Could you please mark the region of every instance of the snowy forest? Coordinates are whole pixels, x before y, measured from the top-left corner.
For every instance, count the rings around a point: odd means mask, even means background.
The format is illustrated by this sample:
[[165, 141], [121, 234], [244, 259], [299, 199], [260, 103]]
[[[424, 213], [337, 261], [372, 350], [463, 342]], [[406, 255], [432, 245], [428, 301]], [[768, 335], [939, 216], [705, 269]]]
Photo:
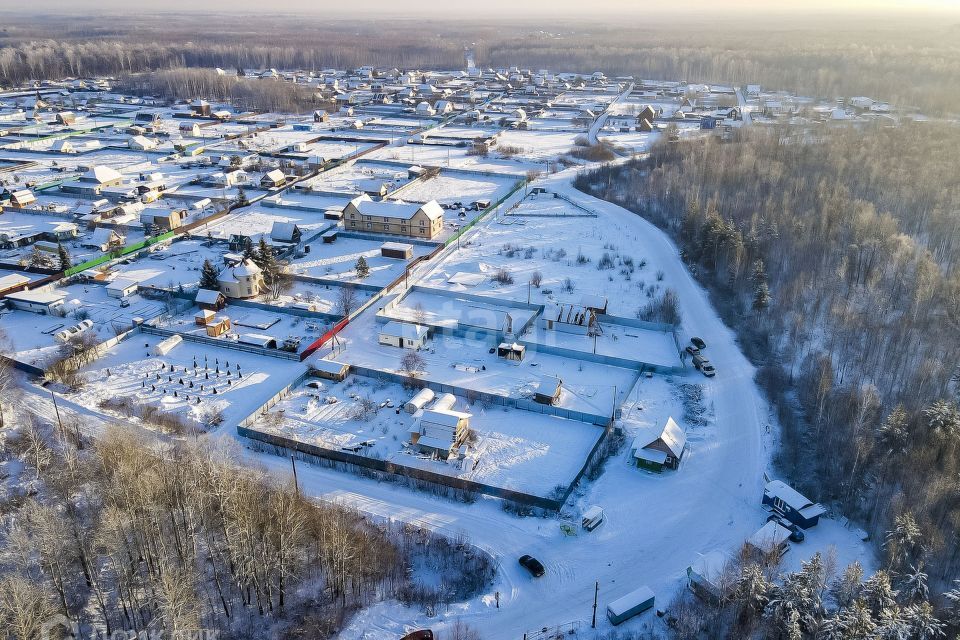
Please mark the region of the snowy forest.
[[[576, 181], [581, 189], [617, 202], [670, 231], [689, 266], [708, 288], [724, 319], [738, 330], [743, 348], [758, 367], [757, 380], [777, 403], [783, 430], [779, 466], [797, 485], [865, 526], [890, 565], [899, 553], [901, 567], [923, 567], [935, 592], [949, 590], [960, 573], [960, 413], [957, 403], [960, 344], [960, 183], [956, 175], [960, 134], [954, 126], [923, 123], [890, 128], [844, 129], [816, 133], [781, 130], [754, 131], [729, 144], [712, 139], [658, 144], [649, 157], [585, 172]], [[887, 543], [889, 531], [909, 529], [910, 549]]]
[[[64, 614], [70, 621], [53, 632], [79, 630], [82, 634], [148, 633], [150, 637], [174, 637], [203, 628], [221, 638], [278, 637], [312, 639], [330, 637], [357, 608], [389, 598], [432, 612], [471, 595], [493, 580], [492, 560], [453, 541], [417, 529], [375, 525], [351, 509], [307, 501], [292, 483], [282, 484], [260, 469], [239, 466], [239, 451], [202, 440], [163, 444], [146, 440], [120, 425], [93, 441], [77, 440], [75, 428], [63, 422], [52, 427], [40, 420], [23, 418], [17, 431], [5, 431], [2, 449], [11, 490], [4, 494], [0, 527], [0, 638], [23, 639], [41, 637], [44, 625]], [[8, 371], [0, 376], [7, 420], [11, 420], [12, 379]], [[440, 578], [420, 585], [416, 571], [428, 570]]]
[[[487, 67], [561, 68], [588, 74], [601, 69], [609, 75], [737, 84], [753, 83], [806, 95], [866, 95], [936, 114], [954, 112], [960, 95], [960, 49], [956, 25], [917, 20], [915, 24], [878, 16], [869, 21], [839, 17], [829, 22], [792, 19], [788, 28], [773, 18], [737, 19], [719, 14], [707, 20], [649, 19], [630, 27], [597, 22], [548, 19], [536, 23], [477, 20], [463, 22], [378, 18], [360, 22], [309, 15], [282, 14], [113, 15], [108, 23], [83, 15], [9, 16], [0, 30], [0, 83], [9, 84], [35, 79], [127, 73], [196, 67], [314, 69], [355, 67], [368, 64], [386, 67], [459, 69], [464, 66], [463, 44], [473, 42], [478, 64]], [[215, 32], [197, 27], [211, 21], [218, 25]], [[267, 100], [262, 108], [276, 108]]]

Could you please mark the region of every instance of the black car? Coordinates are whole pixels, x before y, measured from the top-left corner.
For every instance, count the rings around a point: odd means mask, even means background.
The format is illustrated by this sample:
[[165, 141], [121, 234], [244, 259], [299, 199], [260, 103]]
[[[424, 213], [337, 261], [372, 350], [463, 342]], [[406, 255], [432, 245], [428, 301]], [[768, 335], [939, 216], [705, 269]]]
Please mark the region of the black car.
[[413, 631], [403, 636], [400, 640], [433, 640], [434, 636], [432, 630], [428, 629], [422, 629]]
[[519, 558], [519, 564], [525, 568], [533, 577], [542, 577], [545, 573], [545, 569], [541, 562], [529, 555], [524, 555]]
[[790, 535], [789, 538], [792, 542], [799, 543], [804, 541], [805, 535], [802, 528], [790, 521], [785, 517], [777, 513], [772, 513], [767, 519], [768, 522], [774, 521], [790, 531]]
[[685, 350], [688, 354], [692, 356], [696, 356], [700, 355], [700, 350], [694, 346], [690, 345], [691, 346], [687, 346]]
[[706, 348], [706, 344], [701, 338], [697, 337], [691, 337], [690, 341], [698, 350], [702, 350]]

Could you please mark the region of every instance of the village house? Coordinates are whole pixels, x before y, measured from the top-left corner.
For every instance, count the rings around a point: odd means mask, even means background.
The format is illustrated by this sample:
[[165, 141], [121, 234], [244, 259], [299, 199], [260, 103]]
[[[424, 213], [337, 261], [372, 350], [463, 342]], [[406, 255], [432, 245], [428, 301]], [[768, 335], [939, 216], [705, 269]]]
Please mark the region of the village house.
[[228, 267], [221, 272], [218, 278], [218, 284], [222, 293], [228, 298], [244, 299], [258, 296], [264, 288], [262, 269], [251, 260], [247, 259], [235, 266]]
[[761, 504], [770, 510], [781, 514], [791, 522], [805, 529], [818, 525], [819, 517], [827, 511], [822, 505], [813, 502], [781, 480], [772, 480], [765, 486]]
[[86, 248], [95, 248], [102, 252], [109, 252], [123, 247], [125, 242], [125, 236], [113, 228], [100, 227], [87, 237], [81, 238], [80, 245]]
[[104, 189], [120, 186], [124, 177], [117, 171], [109, 167], [99, 165], [93, 167], [86, 172], [76, 181], [65, 182], [59, 187], [62, 191], [89, 196], [99, 196]]
[[275, 169], [266, 173], [261, 177], [260, 184], [261, 188], [268, 189], [281, 187], [286, 183], [287, 178], [281, 169]]
[[445, 459], [450, 455], [451, 449], [458, 447], [465, 441], [469, 433], [469, 420], [472, 414], [456, 411], [451, 408], [434, 408], [423, 411], [418, 422], [411, 431], [410, 443], [423, 453]]
[[393, 346], [418, 350], [424, 346], [428, 335], [428, 328], [422, 325], [392, 321], [382, 325], [379, 331], [378, 340], [379, 344], [389, 346]]
[[152, 227], [156, 230], [164, 232], [179, 228], [183, 223], [187, 216], [187, 210], [180, 208], [173, 208], [169, 209], [161, 208], [148, 208], [141, 212], [140, 217], [141, 224], [145, 227]]
[[686, 435], [682, 428], [670, 416], [659, 433], [641, 433], [635, 438], [631, 447], [631, 453], [637, 467], [659, 472], [666, 468], [677, 470], [686, 447]]
[[434, 200], [422, 205], [388, 201], [382, 202], [374, 202], [365, 194], [350, 201], [344, 209], [344, 224], [346, 230], [389, 234], [431, 239], [439, 234], [443, 227], [443, 211], [439, 204]]
[[275, 221], [271, 229], [270, 238], [274, 241], [279, 242], [296, 244], [300, 242], [302, 238], [302, 231], [296, 223], [288, 222]]

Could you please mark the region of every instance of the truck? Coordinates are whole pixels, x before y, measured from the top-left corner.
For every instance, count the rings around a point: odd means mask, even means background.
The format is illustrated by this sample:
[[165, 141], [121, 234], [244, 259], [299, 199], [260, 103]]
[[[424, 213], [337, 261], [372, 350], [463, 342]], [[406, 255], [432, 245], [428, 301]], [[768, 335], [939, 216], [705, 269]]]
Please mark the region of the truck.
[[612, 625], [618, 625], [634, 616], [654, 607], [655, 599], [655, 595], [649, 587], [642, 586], [637, 589], [627, 594], [608, 604], [607, 609], [607, 616]]

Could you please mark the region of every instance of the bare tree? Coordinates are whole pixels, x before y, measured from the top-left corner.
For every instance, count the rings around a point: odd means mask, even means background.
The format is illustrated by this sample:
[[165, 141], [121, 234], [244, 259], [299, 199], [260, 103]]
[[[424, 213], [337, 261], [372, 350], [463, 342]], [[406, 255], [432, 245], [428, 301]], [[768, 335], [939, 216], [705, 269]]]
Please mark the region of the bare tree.
[[337, 301], [337, 310], [339, 314], [345, 317], [350, 315], [357, 305], [358, 299], [355, 287], [350, 284], [344, 284], [339, 289]]

